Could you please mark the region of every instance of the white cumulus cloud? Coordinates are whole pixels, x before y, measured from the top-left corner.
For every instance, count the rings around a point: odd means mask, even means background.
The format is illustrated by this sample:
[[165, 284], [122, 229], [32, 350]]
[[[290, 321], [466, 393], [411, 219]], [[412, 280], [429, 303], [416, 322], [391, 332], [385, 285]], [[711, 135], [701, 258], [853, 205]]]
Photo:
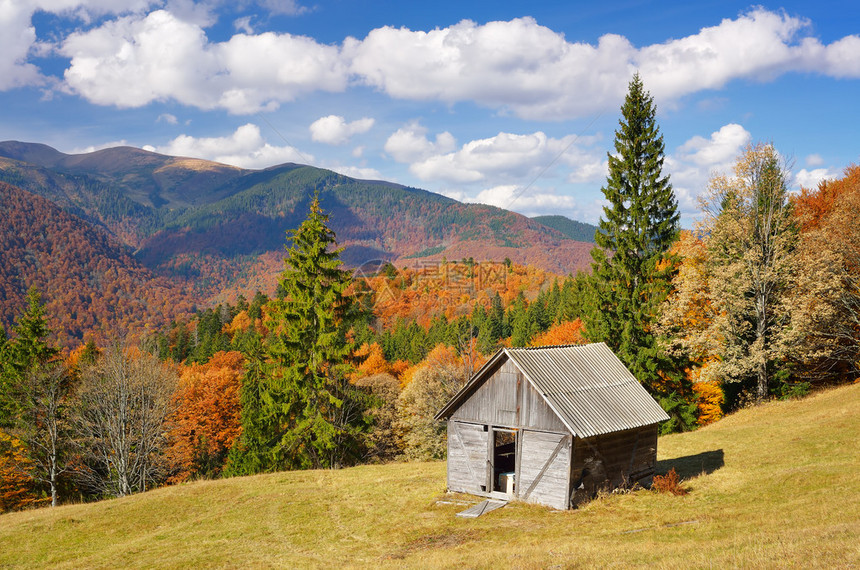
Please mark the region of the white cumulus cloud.
[[469, 201], [496, 206], [505, 209], [514, 210], [528, 216], [551, 214], [558, 214], [572, 216], [577, 210], [576, 200], [571, 196], [550, 191], [544, 188], [538, 189], [525, 188], [515, 185], [502, 185], [483, 190], [473, 199], [467, 199]]
[[504, 181], [518, 181], [551, 175], [556, 167], [572, 168], [570, 179], [577, 182], [590, 181], [604, 172], [600, 155], [577, 143], [587, 144], [595, 139], [579, 139], [572, 135], [560, 138], [549, 137], [544, 133], [540, 131], [530, 134], [517, 134], [501, 132], [494, 137], [470, 141], [454, 152], [437, 152], [411, 163], [410, 171], [423, 180], [439, 180], [458, 183], [497, 182], [496, 186], [502, 186]]
[[664, 174], [668, 173], [676, 195], [682, 217], [682, 225], [689, 225], [689, 221], [699, 213], [698, 198], [706, 188], [709, 180], [716, 173], [732, 174], [734, 164], [745, 146], [751, 142], [753, 135], [740, 125], [731, 123], [724, 126], [707, 137], [697, 136], [692, 137], [684, 143], [673, 153], [664, 158]]
[[292, 100], [300, 94], [317, 90], [342, 91], [347, 85], [347, 70], [337, 47], [320, 44], [307, 37], [267, 32], [256, 35], [236, 34], [226, 42], [210, 43], [201, 25], [182, 20], [165, 10], [158, 10], [143, 16], [133, 15], [110, 21], [97, 28], [71, 34], [62, 44], [61, 53], [72, 60], [64, 78], [69, 89], [98, 104], [133, 107], [170, 99], [204, 109], [225, 109], [232, 113], [250, 113], [275, 108], [281, 103]]
[[335, 115], [328, 115], [317, 120], [312, 123], [309, 128], [312, 140], [333, 145], [341, 145], [347, 143], [353, 135], [365, 133], [370, 130], [375, 122], [373, 118], [363, 118], [347, 123], [344, 117]]
[[453, 102], [471, 100], [492, 108], [509, 109], [522, 118], [557, 119], [588, 115], [617, 106], [625, 94], [627, 83], [634, 70], [639, 70], [650, 91], [661, 101], [670, 101], [701, 90], [718, 89], [738, 77], [765, 81], [790, 71], [808, 71], [836, 77], [860, 77], [860, 36], [852, 35], [827, 45], [808, 35], [809, 21], [759, 8], [686, 37], [638, 48], [622, 35], [606, 34], [595, 44], [567, 41], [563, 35], [537, 23], [532, 17], [480, 25], [467, 20], [450, 27], [419, 32], [404, 28], [385, 27], [372, 30], [364, 40], [348, 39], [343, 44], [354, 76], [396, 98]]
[[436, 154], [449, 152], [455, 148], [456, 142], [453, 136], [447, 131], [437, 135], [434, 142], [427, 139], [427, 129], [416, 121], [412, 121], [389, 136], [384, 146], [385, 152], [395, 160], [402, 163], [410, 163], [425, 159]]
[[815, 189], [823, 180], [833, 180], [839, 178], [840, 172], [825, 168], [817, 168], [810, 170], [804, 168], [794, 174], [794, 178], [796, 189], [804, 188], [809, 189]]
[[805, 157], [805, 162], [807, 166], [814, 167], [824, 165], [824, 159], [820, 154], [814, 153]]
[[[356, 83], [371, 86], [393, 98], [454, 103], [467, 101], [527, 119], [558, 120], [591, 115], [618, 108], [633, 72], [639, 70], [648, 89], [662, 105], [673, 105], [680, 97], [705, 90], [717, 90], [736, 79], [768, 81], [788, 72], [814, 73], [837, 78], [860, 78], [860, 35], [849, 35], [826, 44], [814, 36], [811, 21], [759, 7], [688, 36], [638, 47], [621, 35], [605, 34], [594, 43], [574, 41], [529, 17], [480, 24], [469, 20], [427, 31], [386, 26], [371, 30], [363, 39], [348, 37], [339, 45], [323, 44], [311, 38], [284, 33], [255, 32], [250, 19], [235, 20], [237, 33], [224, 42], [212, 42], [204, 31], [213, 21], [212, 3], [187, 0], [8, 0], [0, 2], [0, 90], [47, 82], [30, 58], [43, 49], [31, 20], [37, 9], [87, 22], [95, 13], [116, 16], [93, 27], [83, 26], [59, 41], [58, 52], [71, 60], [64, 74], [66, 89], [98, 104], [132, 108], [167, 99], [204, 109], [225, 109], [232, 113], [251, 113], [276, 107], [313, 91], [341, 92]], [[262, 5], [293, 15], [307, 10], [293, 1], [265, 0]]]
[[38, 11], [42, 11], [88, 22], [94, 17], [106, 14], [118, 14], [143, 11], [156, 0], [0, 0], [0, 91], [25, 86], [43, 85], [49, 82], [41, 73], [37, 66], [28, 61], [29, 55], [45, 55], [53, 49], [51, 45], [37, 40], [36, 31], [32, 23], [33, 14]]
[[378, 170], [369, 167], [351, 166], [328, 166], [327, 168], [342, 175], [357, 179], [370, 180], [383, 180], [383, 175]]
[[187, 135], [180, 135], [164, 145], [156, 146], [145, 146], [144, 149], [168, 155], [200, 158], [244, 168], [257, 169], [288, 162], [307, 163], [313, 162], [313, 156], [302, 153], [290, 146], [274, 146], [265, 141], [258, 126], [248, 123], [236, 129], [231, 135], [222, 137], [195, 137]]

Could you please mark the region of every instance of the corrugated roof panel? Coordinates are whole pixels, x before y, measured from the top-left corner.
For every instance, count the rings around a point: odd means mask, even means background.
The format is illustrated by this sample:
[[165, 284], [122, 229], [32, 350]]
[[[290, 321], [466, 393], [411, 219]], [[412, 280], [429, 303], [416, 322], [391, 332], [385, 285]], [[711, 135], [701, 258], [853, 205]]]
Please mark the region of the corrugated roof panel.
[[611, 350], [603, 342], [589, 345], [575, 346], [503, 349], [523, 372], [562, 420], [579, 437], [589, 437], [648, 425], [669, 419], [667, 415]]

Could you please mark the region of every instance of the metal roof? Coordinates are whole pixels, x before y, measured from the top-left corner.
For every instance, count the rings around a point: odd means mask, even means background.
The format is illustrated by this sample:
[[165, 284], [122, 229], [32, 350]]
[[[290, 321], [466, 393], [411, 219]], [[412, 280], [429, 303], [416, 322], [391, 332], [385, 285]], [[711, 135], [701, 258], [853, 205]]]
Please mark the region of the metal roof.
[[585, 438], [649, 425], [669, 419], [660, 406], [611, 350], [603, 342], [594, 344], [528, 348], [502, 348], [491, 358], [436, 416], [447, 418], [488, 375], [505, 356], [512, 361], [560, 419], [575, 436]]

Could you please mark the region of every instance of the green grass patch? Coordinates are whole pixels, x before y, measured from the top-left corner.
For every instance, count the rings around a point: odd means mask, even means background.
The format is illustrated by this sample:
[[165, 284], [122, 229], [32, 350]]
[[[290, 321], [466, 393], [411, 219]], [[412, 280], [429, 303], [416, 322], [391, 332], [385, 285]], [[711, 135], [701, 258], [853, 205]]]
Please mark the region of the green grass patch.
[[658, 471], [676, 470], [690, 494], [677, 496], [644, 490], [602, 497], [577, 510], [562, 512], [516, 502], [477, 519], [458, 519], [464, 497], [445, 495], [445, 463], [405, 463], [327, 471], [292, 472], [180, 485], [122, 499], [0, 515], [0, 567], [25, 568], [178, 567], [506, 567], [535, 568], [552, 567], [757, 567], [775, 568], [850, 567], [860, 566], [860, 452], [856, 441], [860, 430], [860, 383], [819, 393], [802, 400], [770, 403], [735, 414], [696, 432], [660, 437]]

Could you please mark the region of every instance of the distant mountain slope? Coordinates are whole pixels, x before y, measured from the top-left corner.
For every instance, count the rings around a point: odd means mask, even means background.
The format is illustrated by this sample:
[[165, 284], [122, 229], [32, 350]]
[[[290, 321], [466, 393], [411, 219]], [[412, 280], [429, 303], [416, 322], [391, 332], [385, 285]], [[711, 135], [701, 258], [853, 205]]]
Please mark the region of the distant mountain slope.
[[248, 172], [238, 168], [198, 159], [166, 156], [132, 147], [115, 147], [84, 154], [68, 155], [41, 144], [22, 143], [17, 141], [0, 142], [0, 156], [69, 176], [83, 176], [109, 185], [119, 190], [129, 198], [143, 205], [156, 208], [165, 207], [173, 209], [209, 203], [224, 196], [218, 194], [217, 189]]
[[80, 155], [66, 155], [43, 145], [7, 141], [0, 144], [0, 180], [39, 194], [106, 231], [137, 251], [136, 258], [160, 275], [181, 279], [203, 298], [228, 288], [239, 289], [273, 283], [281, 263], [287, 230], [294, 229], [306, 215], [311, 194], [318, 191], [340, 243], [345, 249], [342, 258], [352, 267], [375, 261], [391, 261], [400, 266], [466, 258], [478, 261], [511, 261], [532, 265], [560, 275], [589, 267], [591, 244], [576, 241], [536, 221], [502, 209], [476, 204], [464, 204], [434, 193], [387, 182], [358, 180], [309, 166], [286, 164], [262, 170], [245, 170], [206, 161], [165, 156], [124, 146]]
[[533, 216], [531, 219], [539, 222], [544, 225], [559, 231], [569, 238], [579, 241], [591, 243], [595, 243], [594, 234], [598, 228], [594, 225], [573, 220], [560, 215]]
[[35, 285], [43, 294], [51, 326], [62, 344], [81, 339], [86, 331], [108, 337], [142, 329], [143, 325], [160, 326], [179, 315], [190, 311], [193, 304], [188, 294], [176, 284], [164, 278], [158, 278], [132, 258], [128, 251], [103, 232], [96, 230], [83, 220], [64, 211], [48, 200], [4, 183], [0, 184], [0, 321], [8, 330], [24, 307], [26, 290]]

